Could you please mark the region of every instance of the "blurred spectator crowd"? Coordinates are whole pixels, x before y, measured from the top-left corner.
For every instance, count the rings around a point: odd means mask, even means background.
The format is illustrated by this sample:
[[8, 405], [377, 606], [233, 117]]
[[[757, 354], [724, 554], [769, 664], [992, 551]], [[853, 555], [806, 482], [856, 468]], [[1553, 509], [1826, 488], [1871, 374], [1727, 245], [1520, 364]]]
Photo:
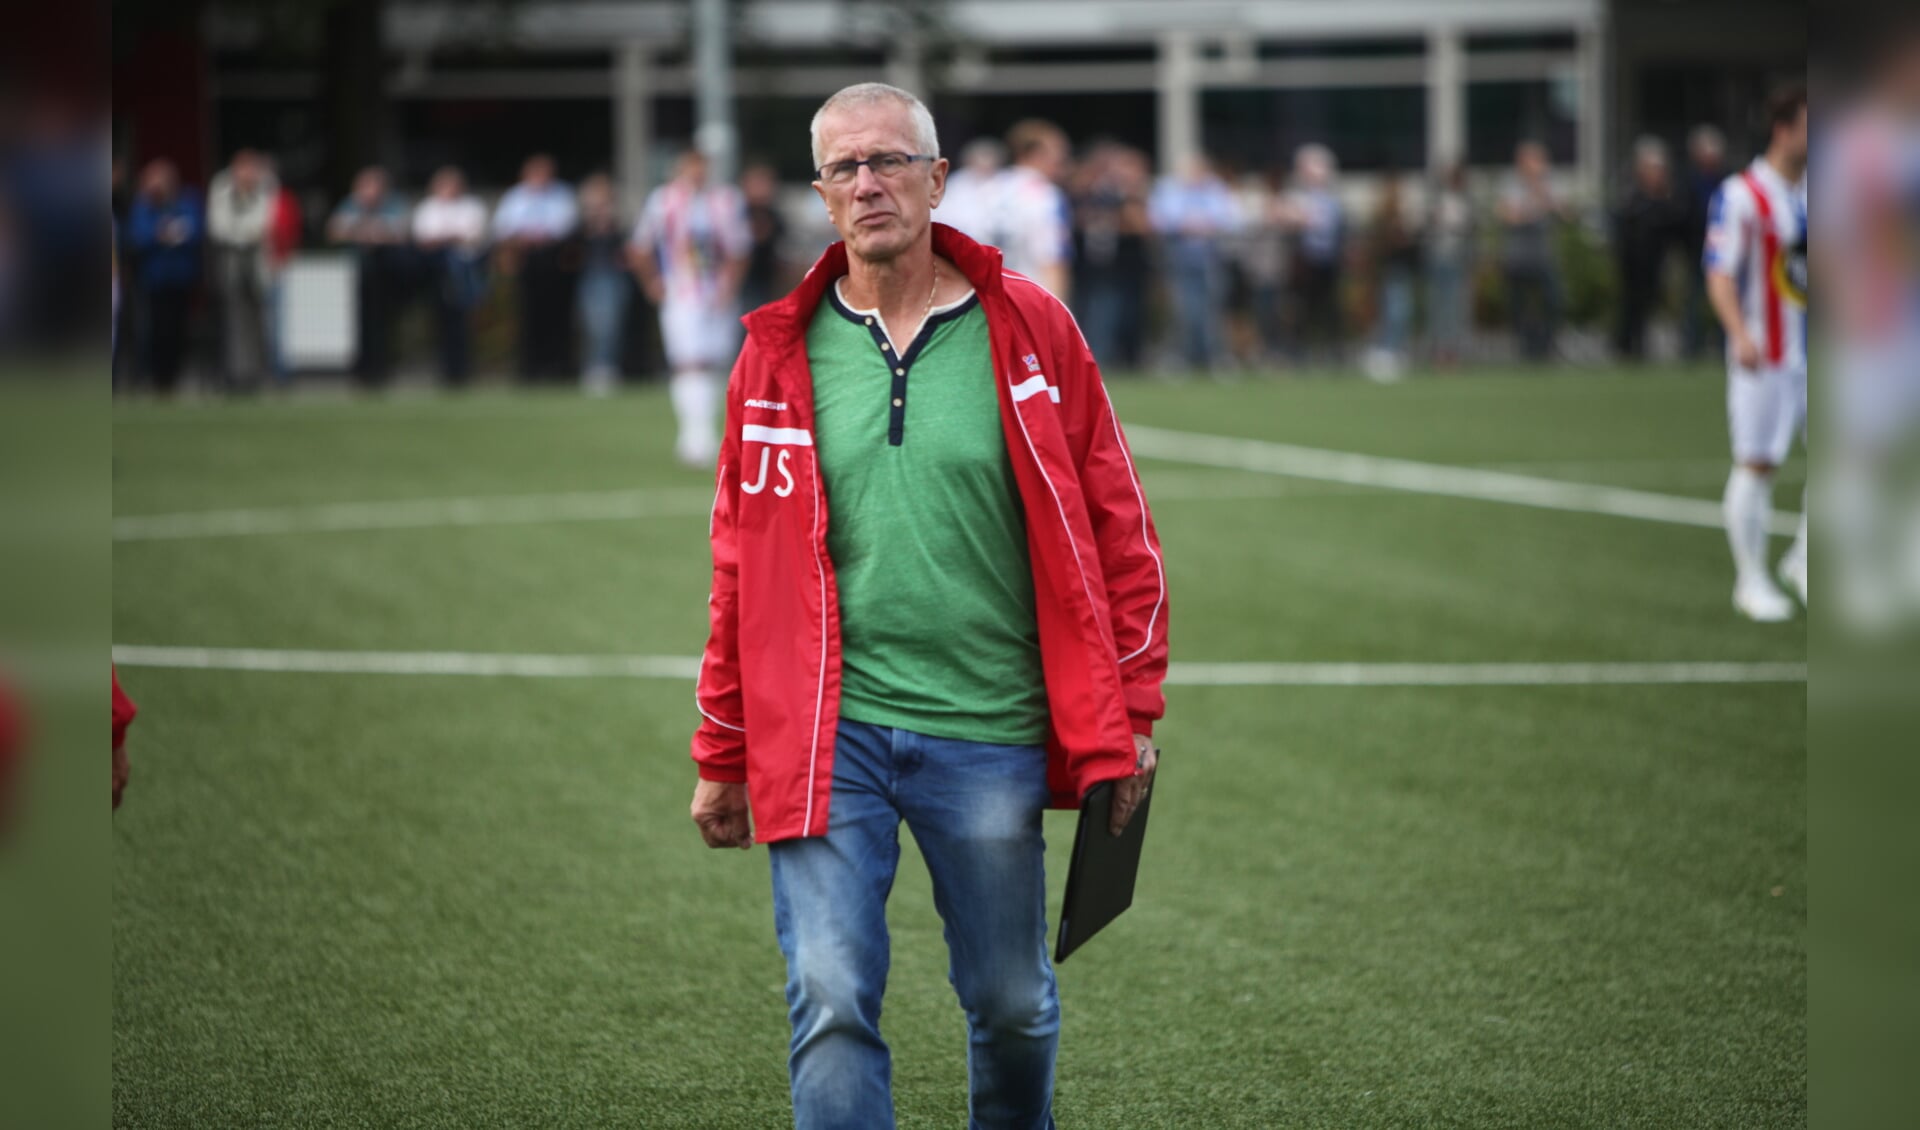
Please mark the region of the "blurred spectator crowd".
[[[1097, 358], [1110, 369], [1202, 372], [1355, 366], [1376, 379], [1393, 379], [1414, 363], [1437, 367], [1513, 357], [1544, 364], [1564, 356], [1570, 278], [1585, 295], [1583, 322], [1610, 321], [1611, 353], [1625, 361], [1646, 358], [1654, 321], [1674, 327], [1660, 353], [1699, 358], [1717, 347], [1699, 262], [1709, 199], [1729, 170], [1724, 137], [1710, 125], [1694, 131], [1678, 172], [1661, 141], [1641, 139], [1610, 206], [1569, 204], [1543, 144], [1521, 143], [1508, 170], [1470, 173], [1458, 163], [1425, 177], [1388, 173], [1348, 178], [1328, 147], [1306, 144], [1267, 170], [1239, 170], [1196, 155], [1156, 178], [1146, 152], [1103, 138], [1079, 146], [1052, 123], [1033, 118], [959, 148], [936, 219], [1003, 249], [1008, 263], [1069, 301]], [[358, 173], [347, 196], [322, 215], [308, 214], [266, 154], [242, 149], [200, 191], [164, 159], [148, 163], [131, 183], [115, 165], [118, 386], [172, 393], [190, 369], [208, 386], [243, 392], [286, 382], [289, 366], [278, 338], [286, 268], [303, 249], [344, 251], [355, 262], [354, 375], [369, 387], [389, 382], [401, 358], [417, 369], [430, 357], [443, 384], [464, 386], [476, 370], [475, 334], [486, 328], [523, 382], [578, 381], [587, 392], [608, 392], [626, 375], [665, 372], [651, 326], [671, 242], [639, 216], [623, 215], [619, 186], [603, 172], [569, 185], [546, 155], [527, 157], [519, 182], [490, 202], [470, 190], [460, 169], [440, 168], [412, 200], [377, 166]], [[780, 296], [832, 236], [806, 188], [757, 163], [694, 218], [741, 232], [710, 243], [727, 257], [724, 300], [743, 310]], [[693, 187], [704, 192], [705, 162], [695, 162]]]
[[[590, 392], [609, 392], [617, 383], [626, 353], [629, 307], [659, 297], [648, 281], [671, 236], [622, 216], [612, 179], [600, 172], [573, 186], [558, 178], [553, 159], [538, 153], [525, 160], [520, 180], [490, 204], [470, 190], [459, 168], [439, 168], [416, 201], [399, 191], [383, 167], [360, 170], [347, 196], [323, 216], [305, 215], [300, 196], [278, 179], [270, 156], [243, 149], [200, 191], [184, 183], [172, 162], [155, 159], [127, 186], [117, 166], [114, 193], [117, 299], [117, 385], [172, 394], [196, 354], [208, 383], [228, 391], [251, 391], [287, 381], [290, 367], [279, 337], [287, 267], [303, 248], [345, 252], [354, 265], [353, 375], [370, 388], [388, 384], [397, 369], [397, 334], [409, 310], [424, 312], [439, 380], [455, 388], [467, 384], [475, 369], [475, 338], [490, 302], [505, 310], [519, 379], [529, 382], [578, 380]], [[736, 300], [764, 301], [776, 295], [783, 280], [776, 250], [783, 233], [771, 170], [754, 166], [742, 177], [743, 194], [727, 194], [714, 222], [738, 229], [747, 250], [733, 279]], [[704, 177], [704, 162], [683, 162], [683, 173]]]

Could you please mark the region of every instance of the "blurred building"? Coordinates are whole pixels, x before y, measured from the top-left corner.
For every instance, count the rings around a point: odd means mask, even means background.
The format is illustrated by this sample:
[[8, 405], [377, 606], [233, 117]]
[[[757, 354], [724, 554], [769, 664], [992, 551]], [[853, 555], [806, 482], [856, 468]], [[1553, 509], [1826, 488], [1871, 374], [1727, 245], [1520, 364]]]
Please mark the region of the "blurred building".
[[[1327, 143], [1350, 171], [1417, 168], [1459, 155], [1480, 166], [1504, 165], [1520, 138], [1543, 140], [1577, 186], [1596, 195], [1632, 137], [1651, 131], [1676, 141], [1700, 119], [1732, 125], [1776, 76], [1805, 67], [1805, 4], [1782, 0], [1091, 0], [740, 0], [732, 4], [735, 103], [741, 152], [769, 159], [796, 181], [808, 171], [806, 124], [819, 100], [844, 84], [880, 76], [924, 94], [953, 146], [1037, 112], [1060, 122], [1077, 141], [1106, 136], [1145, 148], [1164, 169], [1200, 149], [1249, 172], [1283, 163], [1299, 143]], [[689, 43], [693, 6], [685, 0], [471, 4], [346, 0], [375, 24], [361, 39], [379, 52], [384, 113], [371, 149], [412, 185], [441, 163], [462, 163], [480, 186], [507, 185], [527, 151], [553, 151], [567, 177], [605, 166], [637, 201], [693, 127], [696, 76]], [[321, 95], [339, 61], [271, 19], [273, 4], [208, 5], [203, 16], [206, 150], [219, 154], [245, 144], [279, 152], [289, 176], [325, 164], [342, 131], [321, 120], [343, 103]], [[157, 123], [157, 136], [177, 136], [179, 123]]]

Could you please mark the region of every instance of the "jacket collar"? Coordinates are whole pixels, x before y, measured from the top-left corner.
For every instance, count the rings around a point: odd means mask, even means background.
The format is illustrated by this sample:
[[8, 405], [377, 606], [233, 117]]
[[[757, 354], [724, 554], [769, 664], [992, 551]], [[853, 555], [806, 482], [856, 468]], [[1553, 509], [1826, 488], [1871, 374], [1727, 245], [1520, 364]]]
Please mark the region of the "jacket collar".
[[[836, 242], [826, 249], [796, 289], [784, 298], [758, 308], [742, 319], [749, 332], [771, 348], [782, 349], [803, 338], [814, 314], [831, 286], [849, 271], [845, 242]], [[979, 243], [946, 224], [931, 224], [933, 251], [954, 263], [979, 295], [998, 298], [1004, 289], [1002, 255], [998, 248]]]

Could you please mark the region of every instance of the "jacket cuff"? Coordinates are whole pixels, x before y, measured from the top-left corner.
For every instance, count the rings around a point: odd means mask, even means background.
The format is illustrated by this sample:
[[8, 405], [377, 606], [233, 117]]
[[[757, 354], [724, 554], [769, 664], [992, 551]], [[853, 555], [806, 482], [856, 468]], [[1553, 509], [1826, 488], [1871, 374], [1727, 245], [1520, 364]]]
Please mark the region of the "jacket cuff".
[[713, 766], [702, 763], [698, 765], [698, 775], [701, 780], [723, 783], [745, 783], [748, 778], [744, 769], [736, 769]]
[[1154, 719], [1143, 715], [1130, 715], [1131, 733], [1151, 737], [1153, 732]]

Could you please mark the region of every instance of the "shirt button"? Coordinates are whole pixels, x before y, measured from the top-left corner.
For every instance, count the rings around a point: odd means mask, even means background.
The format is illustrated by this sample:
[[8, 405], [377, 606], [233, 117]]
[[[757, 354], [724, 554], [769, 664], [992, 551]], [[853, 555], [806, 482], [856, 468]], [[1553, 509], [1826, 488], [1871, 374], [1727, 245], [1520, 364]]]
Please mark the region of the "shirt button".
[[891, 350], [891, 345], [887, 343], [883, 343], [882, 347], [883, 351], [890, 352]]
[[874, 319], [871, 317], [866, 317], [864, 320], [866, 326], [872, 326], [874, 323]]
[[896, 368], [894, 371], [896, 376], [904, 376], [905, 372], [904, 368]]
[[899, 398], [895, 398], [892, 402], [893, 406], [897, 408], [903, 406], [903, 399]]

